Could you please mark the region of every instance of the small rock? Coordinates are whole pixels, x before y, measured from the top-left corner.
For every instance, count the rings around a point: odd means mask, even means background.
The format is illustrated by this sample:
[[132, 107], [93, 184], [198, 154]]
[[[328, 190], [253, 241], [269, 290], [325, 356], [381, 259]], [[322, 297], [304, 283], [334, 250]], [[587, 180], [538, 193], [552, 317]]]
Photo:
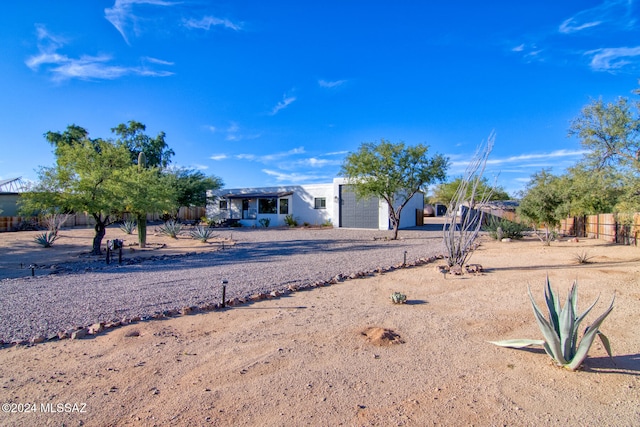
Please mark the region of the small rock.
[[270, 293], [271, 298], [272, 297], [279, 297], [281, 295], [279, 291], [275, 290]]
[[505, 238], [501, 239], [501, 242], [507, 243], [513, 241], [509, 238]]
[[182, 307], [180, 311], [181, 315], [188, 315], [192, 313], [192, 311], [191, 307], [185, 306], [186, 307]]
[[86, 336], [88, 331], [88, 329], [86, 328], [82, 328], [77, 330], [76, 330], [71, 333], [71, 339], [80, 339]]
[[95, 323], [89, 327], [88, 332], [90, 334], [96, 334], [103, 331], [104, 329], [104, 324], [102, 323]]
[[139, 330], [133, 329], [132, 330], [125, 332], [124, 336], [127, 337], [139, 337], [140, 335], [140, 334]]
[[41, 335], [38, 335], [31, 338], [30, 341], [31, 344], [36, 344], [41, 343], [45, 341], [45, 337]]

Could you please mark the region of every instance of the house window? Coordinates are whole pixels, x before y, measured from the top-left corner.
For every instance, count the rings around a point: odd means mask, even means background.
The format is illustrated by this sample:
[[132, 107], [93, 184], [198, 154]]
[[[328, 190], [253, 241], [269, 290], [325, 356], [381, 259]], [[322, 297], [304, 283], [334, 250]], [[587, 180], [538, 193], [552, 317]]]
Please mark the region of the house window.
[[314, 198], [314, 208], [317, 209], [326, 209], [326, 198]]
[[277, 198], [264, 198], [258, 200], [258, 214], [277, 214]]
[[289, 214], [289, 210], [288, 205], [289, 200], [285, 198], [281, 198], [283, 199], [280, 199], [280, 204], [279, 213], [282, 215], [287, 215]]
[[228, 209], [227, 200], [220, 200], [219, 203], [219, 209], [222, 210], [226, 210]]

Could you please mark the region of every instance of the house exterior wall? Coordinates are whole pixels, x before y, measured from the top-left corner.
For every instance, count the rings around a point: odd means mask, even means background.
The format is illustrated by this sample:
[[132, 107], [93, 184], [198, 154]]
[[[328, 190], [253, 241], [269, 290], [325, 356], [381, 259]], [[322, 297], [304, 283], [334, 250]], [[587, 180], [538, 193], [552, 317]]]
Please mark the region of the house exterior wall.
[[[286, 214], [280, 213], [281, 199], [286, 199], [289, 207], [288, 213], [292, 215], [299, 224], [323, 225], [329, 222], [335, 227], [339, 227], [340, 213], [340, 202], [339, 197], [341, 185], [346, 185], [346, 180], [342, 178], [335, 178], [332, 183], [323, 184], [225, 189], [207, 192], [208, 201], [206, 211], [208, 218], [225, 219], [236, 218], [244, 226], [260, 226], [259, 220], [267, 217], [270, 221], [270, 226], [284, 226]], [[417, 193], [407, 204], [402, 212], [400, 228], [405, 228], [415, 226], [415, 209], [424, 209], [424, 198], [422, 193]], [[266, 214], [258, 212], [258, 204], [259, 194], [268, 194], [272, 195], [278, 193], [293, 193], [289, 195], [278, 197], [277, 214]], [[378, 203], [379, 215], [378, 230], [390, 230], [388, 210], [387, 204], [382, 200]], [[220, 201], [225, 199], [227, 195], [241, 196], [243, 194], [250, 196], [248, 200], [249, 212], [245, 211], [243, 216], [243, 198], [234, 198], [227, 200], [227, 210], [220, 210]]]

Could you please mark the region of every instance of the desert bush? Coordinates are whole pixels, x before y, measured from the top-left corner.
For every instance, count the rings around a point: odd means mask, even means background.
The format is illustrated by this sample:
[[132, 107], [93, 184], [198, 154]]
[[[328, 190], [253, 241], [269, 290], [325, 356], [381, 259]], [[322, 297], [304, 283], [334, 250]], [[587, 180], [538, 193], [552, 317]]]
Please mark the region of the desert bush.
[[209, 239], [213, 237], [214, 237], [213, 230], [207, 227], [201, 226], [197, 226], [193, 229], [189, 233], [192, 238], [204, 243]]
[[120, 229], [125, 233], [130, 235], [135, 231], [136, 227], [136, 222], [133, 220], [124, 220], [120, 226]]
[[260, 226], [264, 228], [268, 228], [270, 224], [270, 219], [268, 218], [262, 218], [258, 221], [260, 225]]
[[36, 236], [34, 239], [35, 242], [46, 248], [48, 248], [52, 246], [54, 242], [58, 237], [57, 232], [51, 231], [43, 233], [42, 233]]
[[614, 296], [608, 309], [586, 328], [581, 339], [578, 343], [578, 334], [581, 322], [595, 305], [598, 299], [582, 314], [577, 315], [577, 282], [573, 283], [564, 306], [560, 307], [559, 299], [552, 289], [547, 276], [545, 292], [545, 299], [550, 319], [545, 318], [535, 301], [529, 287], [528, 292], [537, 322], [545, 340], [518, 339], [490, 342], [499, 346], [515, 348], [522, 348], [532, 345], [541, 345], [558, 366], [574, 371], [579, 368], [585, 359], [590, 348], [596, 336], [599, 336], [609, 356], [612, 357], [608, 338], [599, 331], [599, 327], [613, 308]]
[[61, 213], [53, 212], [45, 214], [43, 220], [46, 225], [48, 230], [53, 233], [57, 236], [60, 229], [69, 218], [71, 215], [67, 213]]
[[578, 253], [574, 254], [573, 258], [577, 264], [586, 264], [590, 263], [593, 256], [591, 255], [586, 251], [583, 251]]
[[284, 220], [285, 224], [289, 226], [290, 227], [294, 227], [298, 226], [298, 221], [290, 214], [289, 214], [285, 216]]
[[170, 220], [165, 222], [162, 226], [159, 227], [159, 231], [160, 233], [170, 237], [175, 238], [182, 233], [183, 224], [173, 220]]
[[523, 238], [524, 232], [530, 228], [522, 224], [504, 219], [504, 218], [491, 217], [487, 224], [483, 228], [493, 239], [501, 240], [502, 238], [519, 239]]

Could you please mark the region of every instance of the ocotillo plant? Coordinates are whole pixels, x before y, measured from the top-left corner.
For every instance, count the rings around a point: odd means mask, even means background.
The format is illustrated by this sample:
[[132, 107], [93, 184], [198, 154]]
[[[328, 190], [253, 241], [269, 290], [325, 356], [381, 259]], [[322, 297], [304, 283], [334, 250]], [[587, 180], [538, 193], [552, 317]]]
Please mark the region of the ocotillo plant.
[[[136, 215], [137, 227], [138, 231], [139, 247], [144, 249], [146, 246], [146, 230], [147, 226], [146, 217], [146, 212], [138, 212]], [[138, 156], [138, 168], [141, 172], [146, 166], [146, 158], [145, 153], [141, 151]]]

